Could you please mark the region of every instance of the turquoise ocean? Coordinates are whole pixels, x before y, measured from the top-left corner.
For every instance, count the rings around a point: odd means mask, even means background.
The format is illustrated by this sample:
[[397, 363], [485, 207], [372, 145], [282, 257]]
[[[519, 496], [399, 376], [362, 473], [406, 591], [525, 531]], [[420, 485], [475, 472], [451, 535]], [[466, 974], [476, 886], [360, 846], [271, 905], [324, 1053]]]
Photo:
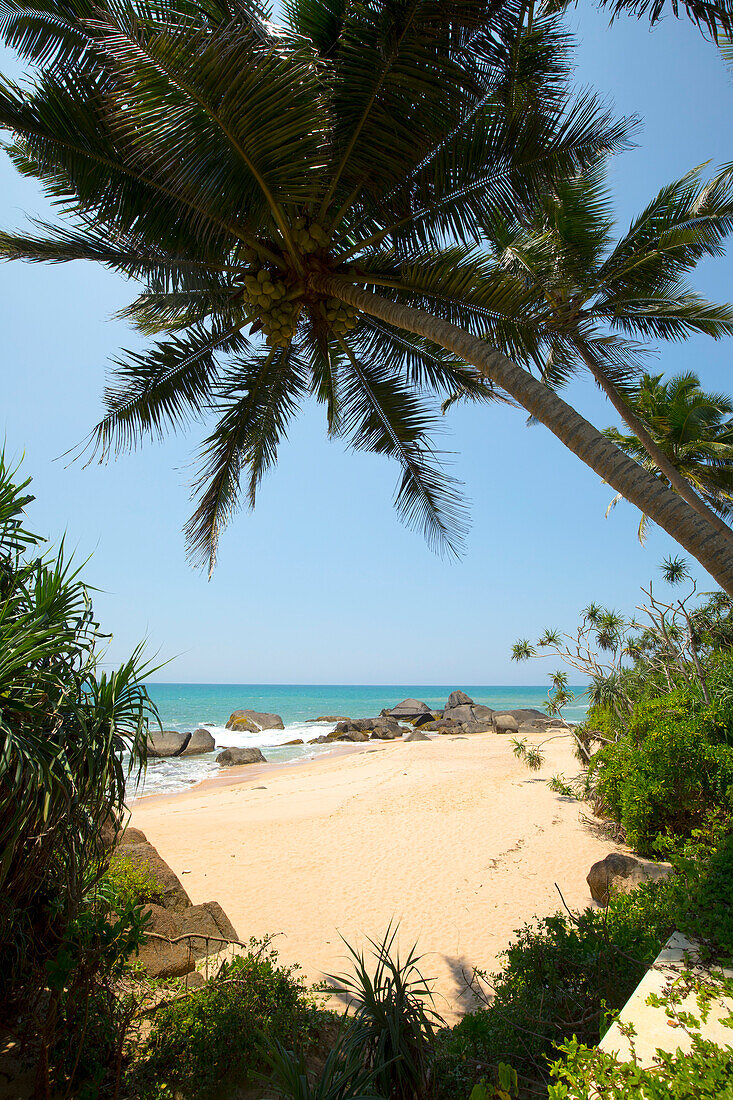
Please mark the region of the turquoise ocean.
[[[287, 746], [285, 742], [298, 738], [306, 742], [333, 727], [333, 722], [312, 722], [320, 716], [371, 717], [407, 698], [420, 699], [433, 708], [442, 709], [451, 691], [461, 688], [476, 702], [499, 710], [531, 706], [543, 711], [547, 696], [547, 686], [407, 685], [284, 685], [151, 683], [146, 687], [158, 710], [163, 728], [184, 731], [206, 726], [215, 738], [217, 750], [232, 746], [259, 746], [269, 763], [296, 763], [329, 751], [329, 746]], [[213, 753], [197, 757], [151, 761], [142, 785], [128, 795], [172, 793], [187, 788], [219, 772]], [[285, 730], [268, 730], [257, 733], [237, 733], [224, 729], [228, 718], [237, 708], [280, 714]], [[574, 702], [563, 711], [569, 721], [582, 721], [587, 705], [584, 687], [576, 687]]]

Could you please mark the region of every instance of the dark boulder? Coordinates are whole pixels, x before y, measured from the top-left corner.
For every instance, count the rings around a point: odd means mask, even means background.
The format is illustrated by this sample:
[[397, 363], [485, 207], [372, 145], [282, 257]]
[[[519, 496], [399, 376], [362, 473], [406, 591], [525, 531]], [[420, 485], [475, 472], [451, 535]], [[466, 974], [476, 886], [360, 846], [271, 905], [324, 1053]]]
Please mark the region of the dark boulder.
[[445, 709], [451, 709], [463, 705], [473, 705], [473, 700], [464, 692], [460, 690], [456, 690], [451, 693], [448, 698]]
[[435, 722], [439, 716], [436, 711], [428, 711], [428, 714], [420, 714], [415, 718], [413, 718], [413, 726], [417, 729], [429, 722]]
[[352, 733], [366, 734], [366, 738], [348, 738], [356, 740], [362, 740], [371, 737], [379, 739], [394, 739], [402, 736], [402, 728], [396, 719], [389, 717], [378, 717], [343, 721], [338, 723], [328, 736], [332, 739], [342, 739]]
[[392, 717], [404, 720], [413, 720], [421, 715], [431, 713], [430, 709], [425, 702], [414, 699], [405, 699], [392, 709], [383, 712], [384, 717]]
[[215, 762], [221, 766], [227, 767], [261, 763], [266, 763], [266, 759], [258, 747], [230, 747], [218, 754]]
[[173, 942], [179, 934], [175, 914], [157, 905], [148, 905], [145, 910], [150, 914], [149, 922], [146, 927], [146, 938], [134, 959], [142, 965], [149, 978], [166, 979], [184, 976], [195, 969], [195, 959], [185, 942]]
[[424, 732], [437, 732], [441, 733], [454, 732], [458, 732], [462, 730], [463, 723], [457, 720], [446, 718], [442, 718], [424, 724], [419, 728]]
[[303, 739], [297, 738], [283, 743], [287, 746], [299, 745], [303, 745], [304, 743]]
[[431, 737], [420, 729], [414, 729], [403, 738], [404, 742], [427, 741], [432, 741]]
[[169, 730], [161, 730], [153, 733], [149, 732], [147, 738], [147, 753], [150, 758], [168, 758], [182, 755], [193, 735], [189, 732], [184, 732]]
[[209, 730], [202, 728], [198, 728], [192, 733], [189, 741], [181, 753], [182, 756], [198, 755], [208, 753], [215, 751], [215, 740]]
[[257, 732], [268, 729], [284, 729], [284, 724], [282, 718], [275, 714], [244, 709], [233, 712], [226, 725], [227, 729], [240, 732]]
[[239, 936], [218, 902], [207, 902], [202, 904], [193, 906], [176, 914], [177, 935], [186, 934], [189, 938], [182, 942], [190, 949], [195, 959], [215, 954], [225, 949], [227, 943], [238, 942]]

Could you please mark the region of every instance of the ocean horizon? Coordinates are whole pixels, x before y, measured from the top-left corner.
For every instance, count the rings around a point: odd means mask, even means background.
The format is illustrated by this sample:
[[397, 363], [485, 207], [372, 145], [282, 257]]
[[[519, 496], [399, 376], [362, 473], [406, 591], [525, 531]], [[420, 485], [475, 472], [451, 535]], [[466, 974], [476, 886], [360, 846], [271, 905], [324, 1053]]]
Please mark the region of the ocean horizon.
[[[333, 727], [333, 721], [317, 722], [312, 719], [328, 715], [356, 718], [374, 717], [384, 708], [391, 708], [405, 698], [417, 698], [432, 708], [442, 709], [451, 691], [463, 690], [476, 702], [498, 710], [531, 707], [544, 711], [548, 696], [548, 685], [414, 685], [228, 684], [154, 682], [145, 685], [156, 706], [164, 729], [192, 731], [198, 727], [206, 727], [214, 737], [217, 751], [227, 747], [257, 746], [261, 749], [268, 762], [297, 763], [329, 751], [330, 746], [310, 745], [306, 742]], [[218, 773], [214, 752], [197, 757], [151, 760], [142, 784], [128, 792], [131, 798], [144, 794], [176, 793]], [[225, 727], [232, 711], [243, 709], [280, 714], [285, 729], [245, 733], [229, 731]], [[576, 698], [563, 712], [568, 721], [581, 721], [587, 709], [586, 686], [570, 687]], [[285, 742], [301, 738], [305, 744], [292, 746]]]

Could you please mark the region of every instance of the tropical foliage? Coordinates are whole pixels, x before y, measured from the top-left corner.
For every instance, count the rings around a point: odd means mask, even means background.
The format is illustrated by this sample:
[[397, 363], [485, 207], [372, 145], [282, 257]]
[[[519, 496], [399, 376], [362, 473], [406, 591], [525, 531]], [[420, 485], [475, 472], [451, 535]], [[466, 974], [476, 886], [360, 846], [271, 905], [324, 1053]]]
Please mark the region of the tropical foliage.
[[[90, 3], [44, 0], [29, 10], [18, 0], [7, 0], [0, 15], [1, 34], [40, 73], [29, 88], [5, 82], [0, 90], [0, 125], [14, 133], [8, 152], [20, 171], [38, 179], [66, 216], [65, 224], [1, 237], [5, 257], [43, 261], [94, 260], [143, 282], [142, 292], [123, 313], [147, 335], [166, 334], [146, 352], [130, 352], [117, 364], [106, 393], [107, 411], [92, 441], [102, 456], [201, 417], [213, 420], [201, 448], [196, 511], [187, 529], [191, 554], [213, 563], [219, 532], [239, 500], [242, 478], [250, 504], [299, 405], [311, 395], [325, 405], [329, 431], [358, 447], [396, 458], [403, 469], [395, 501], [402, 516], [448, 550], [460, 548], [463, 516], [459, 497], [437, 454], [431, 396], [461, 393], [481, 401], [508, 392], [604, 477], [679, 538], [723, 584], [733, 588], [733, 544], [721, 543], [657, 481], [626, 460], [581, 417], [500, 352], [517, 328], [515, 293], [503, 305], [493, 264], [477, 241], [490, 221], [530, 207], [539, 193], [627, 144], [629, 123], [614, 120], [591, 96], [568, 96], [569, 41], [558, 18], [517, 0], [497, 5], [486, 0], [292, 1], [280, 27], [256, 3]], [[687, 10], [704, 25], [728, 26], [728, 8], [693, 0]], [[545, 340], [542, 319], [525, 319], [523, 341], [537, 346]], [[702, 218], [699, 248], [710, 251], [708, 220]], [[714, 183], [704, 194], [722, 202], [724, 183]], [[629, 5], [656, 20], [663, 8]]]
[[[628, 403], [670, 465], [689, 483], [710, 508], [725, 516], [730, 515], [733, 502], [733, 403], [727, 395], [720, 393], [706, 393], [701, 389], [699, 377], [693, 371], [674, 377], [665, 382], [662, 375], [644, 375], [628, 396]], [[628, 454], [658, 476], [666, 476], [636, 435], [623, 432], [616, 428], [609, 428], [603, 433]], [[642, 516], [639, 528], [640, 541], [644, 541], [648, 517]], [[613, 507], [621, 498], [617, 496], [612, 502]]]
[[[42, 1037], [39, 1089], [57, 1069], [63, 1079], [68, 1069], [79, 1069], [79, 1039], [93, 999], [112, 1025], [117, 1003], [109, 984], [125, 953], [138, 942], [142, 925], [139, 912], [124, 899], [115, 918], [108, 917], [105, 905], [90, 905], [107, 864], [102, 830], [113, 835], [122, 809], [127, 775], [144, 764], [146, 727], [156, 713], [140, 681], [144, 668], [139, 650], [116, 671], [99, 670], [101, 631], [94, 618], [90, 595], [77, 567], [61, 548], [44, 552], [42, 539], [27, 529], [25, 512], [33, 497], [27, 492], [31, 479], [19, 479], [0, 454], [0, 959], [4, 1023], [23, 1005], [20, 1017], [31, 1034], [36, 1027]], [[95, 976], [101, 967], [106, 975], [100, 986]]]

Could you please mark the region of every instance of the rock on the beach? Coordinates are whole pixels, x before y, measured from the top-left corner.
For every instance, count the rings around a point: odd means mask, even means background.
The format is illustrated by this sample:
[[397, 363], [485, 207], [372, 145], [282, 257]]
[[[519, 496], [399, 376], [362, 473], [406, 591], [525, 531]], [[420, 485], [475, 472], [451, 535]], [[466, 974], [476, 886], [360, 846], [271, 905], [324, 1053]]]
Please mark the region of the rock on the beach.
[[[395, 739], [401, 737], [403, 730], [396, 719], [388, 716], [378, 716], [380, 717], [351, 720], [345, 720], [337, 724], [328, 736], [333, 739], [365, 740], [370, 737], [380, 739]], [[352, 733], [364, 734], [364, 737], [350, 737]]]
[[154, 733], [149, 732], [147, 738], [147, 752], [149, 757], [158, 758], [176, 757], [181, 755], [191, 740], [192, 735], [189, 731], [185, 733], [178, 731], [162, 730]]
[[332, 743], [332, 738], [329, 736], [324, 734], [312, 739], [307, 742], [309, 745], [318, 744], [328, 744]]
[[488, 718], [471, 718], [463, 723], [463, 728], [466, 733], [473, 734], [489, 732], [493, 732], [493, 716]]
[[146, 841], [124, 846], [113, 853], [111, 862], [114, 863], [119, 860], [127, 860], [134, 866], [150, 875], [158, 885], [161, 905], [167, 909], [178, 910], [191, 906], [191, 901], [177, 876], [159, 854], [153, 845]]
[[185, 942], [196, 960], [216, 953], [225, 949], [227, 943], [239, 942], [239, 938], [234, 927], [218, 902], [207, 902], [185, 909], [176, 915], [177, 934], [191, 936]]
[[445, 709], [451, 709], [463, 705], [473, 705], [473, 700], [464, 692], [460, 690], [455, 690], [449, 695]]
[[[450, 695], [443, 713], [443, 718], [461, 722], [470, 727], [469, 732], [483, 732], [490, 729], [494, 711], [490, 708], [482, 704], [476, 704], [464, 692], [456, 691]], [[476, 723], [482, 723], [481, 729]]]
[[213, 752], [215, 749], [215, 740], [210, 731], [204, 728], [198, 728], [191, 734], [191, 738], [181, 753], [182, 756], [198, 755]]
[[334, 732], [328, 736], [328, 740], [333, 741], [339, 741], [362, 742], [369, 740], [369, 732], [354, 728], [350, 728], [337, 733]]
[[416, 718], [421, 715], [431, 713], [430, 708], [422, 701], [410, 698], [404, 700], [389, 710], [385, 711], [385, 717], [393, 717], [398, 719], [409, 720]]
[[414, 729], [403, 738], [404, 742], [426, 741], [430, 741], [432, 740], [429, 735], [425, 733], [420, 729]]
[[498, 734], [519, 733], [519, 726], [517, 720], [512, 714], [506, 713], [493, 715], [493, 729]]
[[665, 878], [673, 872], [671, 863], [646, 861], [621, 853], [612, 852], [602, 860], [592, 865], [586, 880], [593, 898], [598, 904], [604, 907], [608, 905], [610, 892], [630, 893], [641, 883]]
[[441, 733], [456, 732], [460, 732], [463, 726], [463, 722], [448, 718], [442, 718], [422, 724], [420, 729], [425, 732], [436, 732]]
[[179, 934], [175, 915], [159, 905], [151, 904], [145, 908], [150, 914], [150, 919], [145, 931], [154, 935], [147, 936], [138, 953], [134, 958], [141, 963], [150, 978], [164, 979], [184, 976], [195, 969], [194, 955], [183, 942], [179, 943], [171, 942]]
[[427, 723], [435, 721], [442, 717], [442, 712], [431, 711], [418, 716], [412, 720], [412, 724], [415, 728], [419, 728], [423, 726]]
[[257, 732], [269, 729], [284, 729], [284, 724], [280, 715], [244, 709], [233, 712], [226, 724], [226, 728], [233, 731]]
[[218, 754], [216, 758], [216, 763], [224, 767], [245, 765], [259, 763], [266, 763], [266, 759], [258, 747], [230, 747]]
[[299, 745], [303, 745], [304, 743], [303, 739], [297, 738], [283, 743], [287, 746]]

